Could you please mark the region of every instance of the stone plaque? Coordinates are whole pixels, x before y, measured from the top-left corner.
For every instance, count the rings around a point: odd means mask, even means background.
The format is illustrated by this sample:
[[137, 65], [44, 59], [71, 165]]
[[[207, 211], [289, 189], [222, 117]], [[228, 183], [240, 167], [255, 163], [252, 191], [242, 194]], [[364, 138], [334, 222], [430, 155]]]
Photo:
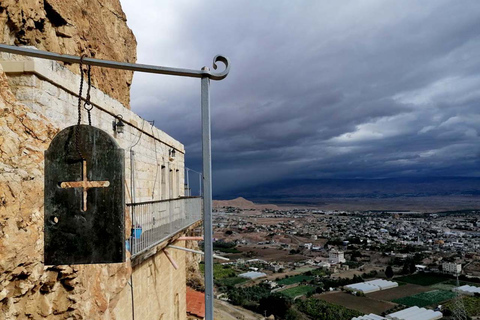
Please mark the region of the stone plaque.
[[77, 152], [74, 131], [76, 126], [69, 127], [58, 133], [45, 153], [45, 188], [44, 195], [45, 199], [44, 216], [44, 265], [90, 264], [101, 263], [120, 263], [125, 261], [124, 194], [124, 151], [109, 134], [95, 127], [80, 124], [78, 128], [79, 147], [83, 160]]

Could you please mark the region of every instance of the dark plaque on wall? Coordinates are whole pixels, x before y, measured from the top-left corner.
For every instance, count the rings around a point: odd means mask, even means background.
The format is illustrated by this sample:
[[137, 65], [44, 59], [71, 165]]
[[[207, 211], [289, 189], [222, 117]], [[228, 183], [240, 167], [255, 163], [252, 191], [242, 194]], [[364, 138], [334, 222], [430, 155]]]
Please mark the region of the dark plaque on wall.
[[95, 127], [86, 125], [68, 127], [57, 134], [45, 154], [45, 188], [44, 195], [45, 199], [44, 230], [44, 265], [90, 264], [107, 263], [120, 263], [125, 261], [124, 194], [124, 151], [109, 134]]

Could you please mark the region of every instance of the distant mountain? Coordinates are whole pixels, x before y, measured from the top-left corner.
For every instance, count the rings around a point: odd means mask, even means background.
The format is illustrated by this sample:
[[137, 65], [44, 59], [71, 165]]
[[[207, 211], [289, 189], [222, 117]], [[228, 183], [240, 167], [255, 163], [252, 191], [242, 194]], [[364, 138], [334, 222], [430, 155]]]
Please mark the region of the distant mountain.
[[284, 202], [288, 199], [315, 199], [315, 203], [334, 198], [389, 199], [401, 197], [415, 197], [480, 196], [480, 178], [448, 177], [423, 177], [419, 178], [399, 178], [377, 179], [295, 179], [279, 181], [253, 187], [230, 194], [216, 195], [215, 199], [229, 199], [241, 196], [256, 202], [262, 202], [267, 199], [273, 202]]
[[260, 209], [260, 210], [265, 208], [274, 209], [278, 209], [278, 207], [274, 205], [262, 205], [256, 204], [242, 197], [239, 197], [234, 199], [228, 200], [214, 200], [213, 203], [213, 207], [215, 208], [228, 207], [234, 207], [244, 209]]

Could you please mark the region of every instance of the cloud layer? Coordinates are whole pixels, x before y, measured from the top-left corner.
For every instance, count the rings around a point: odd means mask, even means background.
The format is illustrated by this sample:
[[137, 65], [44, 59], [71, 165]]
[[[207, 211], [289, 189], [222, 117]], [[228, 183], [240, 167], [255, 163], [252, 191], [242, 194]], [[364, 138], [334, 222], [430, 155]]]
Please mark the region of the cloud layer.
[[[232, 60], [231, 74], [221, 82], [212, 81], [212, 100], [214, 192], [218, 194], [266, 182], [290, 178], [369, 178], [411, 176], [479, 176], [480, 82], [480, 1], [340, 1], [244, 1], [145, 0], [141, 5], [132, 0], [121, 1], [138, 42], [138, 62], [199, 69], [205, 65], [210, 66], [214, 55], [222, 53]], [[135, 74], [132, 89], [132, 109], [186, 145], [188, 167], [201, 170], [200, 101], [200, 82], [196, 79], [186, 79], [155, 75]]]

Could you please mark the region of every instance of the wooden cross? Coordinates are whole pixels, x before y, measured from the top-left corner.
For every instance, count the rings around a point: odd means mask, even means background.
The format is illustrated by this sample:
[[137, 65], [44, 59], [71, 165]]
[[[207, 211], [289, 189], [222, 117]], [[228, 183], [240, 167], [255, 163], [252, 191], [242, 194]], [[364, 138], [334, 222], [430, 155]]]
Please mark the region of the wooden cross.
[[63, 182], [60, 185], [61, 188], [82, 188], [83, 196], [83, 207], [82, 211], [84, 212], [87, 211], [87, 193], [88, 189], [93, 188], [104, 188], [109, 186], [111, 182], [107, 181], [88, 181], [87, 176], [87, 165], [86, 160], [83, 160], [83, 181]]

